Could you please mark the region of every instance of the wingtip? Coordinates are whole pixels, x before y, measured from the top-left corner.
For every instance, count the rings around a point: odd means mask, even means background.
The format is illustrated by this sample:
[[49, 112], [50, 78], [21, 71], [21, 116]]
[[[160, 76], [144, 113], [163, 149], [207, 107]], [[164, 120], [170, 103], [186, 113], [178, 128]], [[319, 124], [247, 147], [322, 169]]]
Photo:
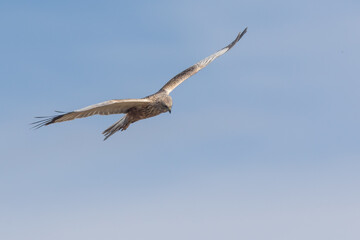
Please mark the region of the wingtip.
[[247, 32], [248, 27], [246, 27], [241, 33], [240, 31], [238, 35], [239, 41], [241, 39], [243, 35]]
[[227, 51], [231, 49], [243, 36], [247, 31], [247, 27], [241, 32], [239, 32], [235, 40], [227, 46], [223, 49], [227, 48]]
[[33, 129], [38, 129], [45, 126], [49, 125], [56, 122], [56, 120], [67, 114], [60, 111], [54, 111], [58, 113], [63, 113], [63, 114], [52, 116], [38, 116], [34, 118], [41, 119], [41, 120], [36, 121], [32, 123], [29, 124], [34, 125], [30, 128]]

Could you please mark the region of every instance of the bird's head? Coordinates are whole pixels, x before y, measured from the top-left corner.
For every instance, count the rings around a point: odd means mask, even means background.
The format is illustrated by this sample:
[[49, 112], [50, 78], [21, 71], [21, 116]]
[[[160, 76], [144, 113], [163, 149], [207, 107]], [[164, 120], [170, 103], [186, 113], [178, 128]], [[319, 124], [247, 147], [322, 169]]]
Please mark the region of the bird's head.
[[164, 112], [168, 112], [171, 113], [172, 105], [172, 100], [171, 96], [167, 95], [165, 96], [167, 97], [162, 98], [161, 105], [163, 109]]

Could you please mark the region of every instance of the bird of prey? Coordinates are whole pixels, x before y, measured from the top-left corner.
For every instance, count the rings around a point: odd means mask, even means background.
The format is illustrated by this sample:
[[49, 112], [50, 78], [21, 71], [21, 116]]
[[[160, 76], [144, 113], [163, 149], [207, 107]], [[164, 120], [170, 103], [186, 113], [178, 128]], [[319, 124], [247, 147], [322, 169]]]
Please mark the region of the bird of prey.
[[215, 59], [230, 50], [243, 36], [247, 32], [247, 28], [246, 28], [237, 35], [236, 39], [227, 46], [202, 60], [178, 74], [170, 80], [156, 93], [140, 99], [119, 99], [106, 101], [73, 111], [49, 117], [36, 117], [44, 119], [33, 123], [35, 128], [38, 128], [55, 123], [87, 117], [98, 114], [100, 115], [119, 114], [125, 114], [122, 118], [104, 131], [105, 140], [121, 129], [121, 131], [128, 129], [129, 125], [139, 120], [140, 120], [156, 116], [162, 113], [168, 112], [171, 113], [172, 105], [172, 99], [169, 94], [180, 84], [187, 79], [205, 67]]

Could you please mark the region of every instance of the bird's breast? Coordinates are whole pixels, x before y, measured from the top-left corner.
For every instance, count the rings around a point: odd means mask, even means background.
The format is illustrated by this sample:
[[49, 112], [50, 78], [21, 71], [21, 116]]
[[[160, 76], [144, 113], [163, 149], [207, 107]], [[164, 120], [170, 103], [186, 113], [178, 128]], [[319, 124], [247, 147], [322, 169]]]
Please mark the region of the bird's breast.
[[133, 122], [143, 119], [144, 119], [156, 116], [164, 112], [163, 111], [163, 110], [155, 105], [148, 105], [146, 106], [136, 107], [129, 109], [128, 114], [132, 121]]

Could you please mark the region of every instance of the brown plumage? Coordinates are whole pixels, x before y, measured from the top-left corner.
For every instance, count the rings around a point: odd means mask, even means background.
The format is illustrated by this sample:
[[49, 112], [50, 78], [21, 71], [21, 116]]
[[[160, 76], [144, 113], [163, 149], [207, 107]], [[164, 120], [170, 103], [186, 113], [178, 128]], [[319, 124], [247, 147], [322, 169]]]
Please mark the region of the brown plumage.
[[120, 130], [122, 131], [127, 129], [129, 125], [139, 120], [153, 117], [165, 112], [171, 112], [172, 104], [172, 99], [169, 94], [181, 83], [205, 67], [216, 58], [222, 55], [233, 47], [242, 37], [247, 32], [247, 27], [243, 32], [239, 33], [235, 40], [227, 46], [215, 53], [193, 65], [177, 75], [167, 82], [159, 91], [154, 94], [141, 99], [129, 99], [111, 100], [93, 105], [77, 110], [71, 112], [65, 113], [50, 117], [37, 117], [43, 119], [33, 123], [35, 128], [38, 128], [55, 123], [72, 120], [78, 118], [82, 118], [98, 114], [100, 115], [119, 114], [125, 114], [119, 121], [115, 123], [103, 132], [105, 140], [116, 132]]

